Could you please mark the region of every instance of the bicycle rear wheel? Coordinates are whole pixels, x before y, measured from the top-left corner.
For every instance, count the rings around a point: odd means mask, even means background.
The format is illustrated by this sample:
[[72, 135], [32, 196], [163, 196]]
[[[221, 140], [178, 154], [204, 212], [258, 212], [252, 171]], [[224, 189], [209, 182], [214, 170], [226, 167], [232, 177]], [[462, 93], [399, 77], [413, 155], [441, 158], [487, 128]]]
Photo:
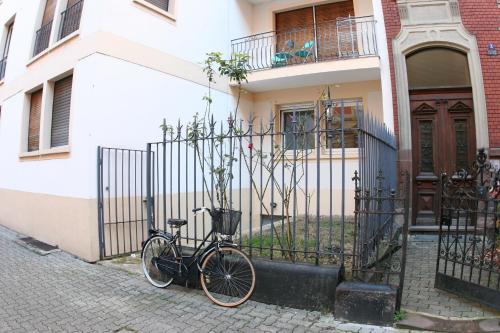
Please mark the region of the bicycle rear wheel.
[[202, 272], [200, 275], [200, 279], [202, 287], [207, 296], [216, 304], [226, 307], [235, 307], [240, 305], [247, 301], [251, 296], [254, 290], [255, 284], [255, 270], [253, 265], [247, 255], [238, 249], [231, 247], [222, 247], [209, 253], [202, 263]]
[[171, 284], [175, 276], [176, 256], [175, 248], [165, 237], [159, 236], [154, 236], [149, 240], [147, 241], [142, 252], [142, 266], [144, 274], [150, 283], [155, 286], [161, 288], [165, 288]]

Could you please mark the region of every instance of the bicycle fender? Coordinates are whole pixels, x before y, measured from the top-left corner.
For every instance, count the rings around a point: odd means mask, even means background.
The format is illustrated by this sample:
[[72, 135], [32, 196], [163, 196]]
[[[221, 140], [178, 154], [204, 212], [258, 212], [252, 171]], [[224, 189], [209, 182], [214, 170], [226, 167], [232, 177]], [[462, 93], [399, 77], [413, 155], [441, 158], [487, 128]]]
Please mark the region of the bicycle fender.
[[[217, 245], [216, 245], [214, 246], [213, 246], [209, 249], [201, 256], [199, 258], [197, 261], [197, 265], [198, 269], [201, 273], [202, 270], [201, 267], [201, 263], [203, 263], [203, 262], [208, 255], [217, 249]], [[238, 248], [236, 244], [225, 241], [222, 241], [219, 247], [227, 247]]]

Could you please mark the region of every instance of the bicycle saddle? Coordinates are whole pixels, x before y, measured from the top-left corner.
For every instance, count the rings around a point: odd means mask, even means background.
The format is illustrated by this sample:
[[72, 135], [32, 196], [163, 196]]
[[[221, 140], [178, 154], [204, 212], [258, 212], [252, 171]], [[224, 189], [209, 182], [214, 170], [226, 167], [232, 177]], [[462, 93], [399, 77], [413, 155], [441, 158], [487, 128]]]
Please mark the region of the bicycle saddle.
[[174, 219], [170, 218], [172, 219], [168, 219], [168, 224], [173, 227], [178, 228], [187, 224], [187, 221], [183, 219]]

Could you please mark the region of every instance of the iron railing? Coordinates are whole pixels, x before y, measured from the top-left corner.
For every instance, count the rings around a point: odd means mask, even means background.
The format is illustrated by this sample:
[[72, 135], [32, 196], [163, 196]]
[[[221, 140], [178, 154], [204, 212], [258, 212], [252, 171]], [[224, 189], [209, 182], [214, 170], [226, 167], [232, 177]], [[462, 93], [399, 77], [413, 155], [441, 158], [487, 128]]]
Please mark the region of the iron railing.
[[65, 10], [61, 14], [61, 26], [59, 36], [59, 40], [65, 37], [78, 30], [80, 26], [81, 17], [83, 6], [84, 0], [81, 0]]
[[445, 290], [472, 298], [478, 301], [500, 309], [500, 178], [500, 170], [495, 169], [487, 159], [485, 151], [481, 149], [474, 164], [468, 170], [462, 169], [451, 175], [443, 174], [441, 178], [441, 210], [440, 219], [438, 259], [436, 271], [436, 287]]
[[4, 57], [6, 58], [0, 60], [0, 81], [4, 79], [5, 75], [6, 68], [7, 64], [7, 57]]
[[51, 21], [42, 26], [36, 33], [35, 40], [35, 44], [33, 52], [33, 56], [35, 56], [39, 54], [43, 51], [47, 49], [49, 45], [52, 28], [53, 21], [51, 19]]
[[[242, 219], [234, 240], [252, 256], [317, 264], [351, 265], [355, 240], [354, 204], [355, 182], [351, 181], [352, 173], [362, 163], [370, 162], [371, 168], [380, 169], [395, 161], [394, 137], [383, 137], [389, 133], [378, 121], [363, 112], [361, 100], [334, 100], [326, 99], [318, 102], [306, 111], [303, 106], [292, 107], [287, 119], [275, 114], [270, 114], [268, 120], [253, 118], [236, 122], [231, 116], [226, 122], [196, 119], [183, 127], [180, 122], [174, 127], [165, 126], [163, 141], [148, 144], [148, 219], [151, 227], [169, 231], [167, 221], [170, 217], [188, 219], [188, 225], [182, 231], [183, 243], [188, 246], [198, 246], [211, 225], [207, 217], [193, 217], [191, 210], [198, 206], [219, 207], [242, 211]], [[388, 145], [394, 148], [393, 154], [381, 157], [382, 147]], [[364, 155], [359, 161], [346, 158], [348, 154]], [[351, 148], [354, 141], [359, 148]]]
[[393, 187], [394, 170], [389, 169], [383, 171], [379, 169], [374, 187], [364, 186], [361, 177], [356, 173], [354, 179], [356, 184], [355, 203], [355, 218], [356, 234], [353, 258], [353, 275], [354, 279], [372, 283], [390, 285], [398, 287], [398, 296], [395, 308], [400, 308], [404, 280], [409, 219], [410, 178], [407, 172], [400, 174], [400, 183], [398, 187]]
[[116, 256], [140, 251], [142, 242], [147, 239], [148, 234], [146, 212], [146, 182], [147, 152], [139, 150], [102, 147], [98, 147], [98, 162], [97, 166], [98, 182], [98, 209], [99, 231], [100, 258], [104, 259]]
[[249, 67], [253, 70], [258, 70], [281, 67], [290, 65], [370, 56], [374, 56], [378, 54], [376, 42], [375, 23], [373, 16], [340, 18], [333, 21], [322, 22], [315, 25], [288, 31], [272, 31], [232, 40], [232, 53], [244, 54], [249, 56]]

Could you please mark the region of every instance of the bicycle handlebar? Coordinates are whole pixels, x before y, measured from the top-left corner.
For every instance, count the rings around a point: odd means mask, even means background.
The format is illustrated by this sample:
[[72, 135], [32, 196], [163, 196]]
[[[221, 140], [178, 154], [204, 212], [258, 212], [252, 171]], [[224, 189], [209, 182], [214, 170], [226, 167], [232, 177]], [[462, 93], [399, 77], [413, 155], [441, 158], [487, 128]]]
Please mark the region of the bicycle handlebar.
[[205, 207], [199, 207], [201, 208], [196, 208], [191, 211], [194, 213], [195, 213], [195, 215], [200, 212], [205, 211], [207, 211], [211, 216], [211, 210], [209, 208]]

